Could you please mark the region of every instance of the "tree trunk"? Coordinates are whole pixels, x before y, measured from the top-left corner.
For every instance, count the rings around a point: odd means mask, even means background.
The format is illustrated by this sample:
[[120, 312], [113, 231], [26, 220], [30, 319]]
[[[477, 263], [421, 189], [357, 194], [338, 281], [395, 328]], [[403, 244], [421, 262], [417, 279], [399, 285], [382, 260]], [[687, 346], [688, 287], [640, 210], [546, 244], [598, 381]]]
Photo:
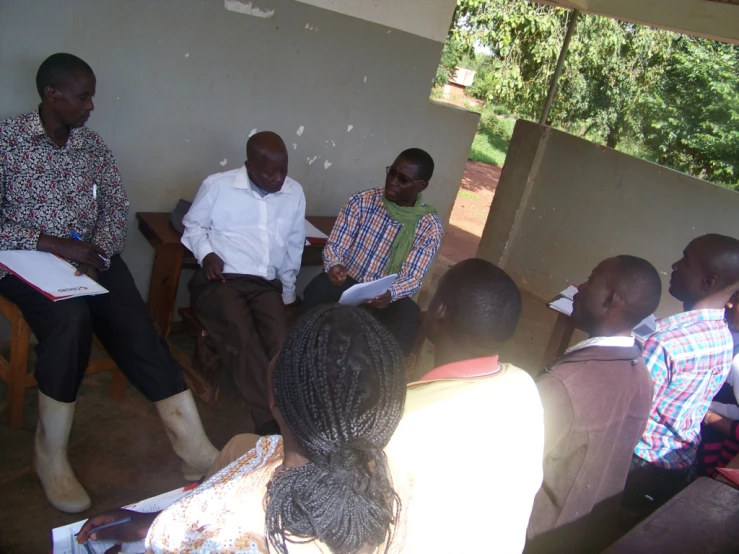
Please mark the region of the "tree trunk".
[[619, 140], [618, 137], [618, 133], [615, 129], [610, 129], [607, 138], [606, 146], [615, 149], [617, 145]]

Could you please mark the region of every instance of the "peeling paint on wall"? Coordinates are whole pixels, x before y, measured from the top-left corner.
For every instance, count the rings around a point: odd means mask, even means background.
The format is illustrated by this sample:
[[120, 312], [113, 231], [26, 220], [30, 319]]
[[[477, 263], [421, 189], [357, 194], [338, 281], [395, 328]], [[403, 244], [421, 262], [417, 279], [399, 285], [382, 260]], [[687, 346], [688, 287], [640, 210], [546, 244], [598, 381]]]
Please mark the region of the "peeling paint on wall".
[[353, 130], [353, 125], [349, 124], [347, 128], [347, 132], [351, 132], [352, 128]]
[[301, 125], [297, 130], [296, 133], [298, 136], [302, 136], [302, 135], [304, 131], [304, 126]]
[[297, 149], [297, 145], [298, 144], [294, 143], [291, 145], [293, 146], [293, 150], [296, 150]]
[[243, 14], [261, 18], [273, 18], [275, 11], [274, 9], [263, 9], [253, 5], [252, 1], [238, 0], [224, 0], [224, 6], [226, 10], [232, 11]]
[[225, 166], [227, 163], [227, 159], [224, 158], [223, 160], [218, 163], [222, 166]]
[[324, 163], [324, 168], [327, 169], [333, 164], [327, 160]]
[[258, 130], [257, 128], [253, 128], [248, 135], [249, 139], [250, 138], [258, 132]]

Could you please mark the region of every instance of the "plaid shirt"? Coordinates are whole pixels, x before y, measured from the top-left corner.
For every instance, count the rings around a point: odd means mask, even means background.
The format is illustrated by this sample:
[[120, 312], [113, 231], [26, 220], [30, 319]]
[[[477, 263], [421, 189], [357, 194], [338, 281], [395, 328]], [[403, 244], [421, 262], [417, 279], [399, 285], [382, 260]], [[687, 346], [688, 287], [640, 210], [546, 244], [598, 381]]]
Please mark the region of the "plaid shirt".
[[659, 467], [670, 469], [687, 469], [693, 464], [700, 439], [700, 426], [713, 397], [723, 384], [731, 367], [733, 346], [732, 336], [724, 320], [724, 310], [706, 309], [685, 312], [658, 321], [657, 332], [646, 340], [643, 356], [654, 382], [654, 397], [649, 419], [643, 436], [634, 451], [637, 456]]
[[[390, 248], [402, 225], [392, 219], [384, 206], [382, 199], [384, 192], [384, 188], [377, 188], [354, 194], [341, 210], [323, 252], [324, 268], [327, 272], [334, 265], [341, 264], [347, 267], [349, 276], [359, 282], [366, 282], [378, 279], [388, 274], [385, 269], [389, 261]], [[390, 288], [393, 301], [412, 296], [420, 290], [423, 279], [439, 247], [443, 232], [438, 216], [430, 214], [425, 216], [418, 222], [414, 243], [408, 256], [403, 265], [398, 277]]]

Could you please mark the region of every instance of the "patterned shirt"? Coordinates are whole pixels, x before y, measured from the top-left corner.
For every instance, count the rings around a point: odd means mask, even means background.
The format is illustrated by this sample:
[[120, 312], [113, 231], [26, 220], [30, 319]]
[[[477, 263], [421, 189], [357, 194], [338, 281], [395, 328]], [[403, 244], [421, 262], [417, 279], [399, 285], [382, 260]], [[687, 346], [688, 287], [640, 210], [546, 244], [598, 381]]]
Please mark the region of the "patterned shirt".
[[[324, 268], [327, 272], [334, 265], [341, 264], [347, 267], [349, 276], [361, 283], [378, 279], [387, 275], [386, 267], [390, 258], [390, 248], [402, 225], [392, 219], [383, 204], [384, 188], [377, 188], [357, 193], [351, 197], [341, 210], [323, 252]], [[417, 226], [415, 239], [411, 250], [403, 265], [398, 277], [390, 288], [392, 301], [412, 296], [420, 290], [423, 279], [439, 247], [443, 233], [441, 223], [436, 215], [428, 214], [420, 219]]]
[[[97, 134], [85, 127], [71, 129], [67, 143], [60, 148], [47, 136], [37, 111], [0, 121], [0, 250], [35, 250], [40, 233], [61, 238], [70, 238], [70, 230], [78, 233], [82, 239], [100, 246], [108, 257], [120, 253], [125, 245], [129, 204], [113, 154]], [[6, 275], [7, 271], [0, 271], [0, 279]]]
[[713, 397], [723, 384], [731, 367], [733, 345], [732, 336], [724, 319], [724, 310], [705, 309], [684, 312], [658, 321], [656, 333], [645, 341], [643, 356], [654, 383], [654, 398], [646, 429], [634, 452], [637, 456], [659, 467], [670, 469], [687, 469], [693, 464], [700, 439], [700, 426]]
[[[147, 554], [179, 554], [202, 553], [241, 554], [267, 554], [274, 551], [268, 549], [265, 534], [265, 497], [269, 483], [278, 467], [282, 464], [284, 452], [281, 435], [261, 437], [253, 449], [220, 471], [189, 494], [161, 512], [148, 531], [145, 541]], [[401, 517], [398, 528], [394, 530], [387, 553], [392, 554], [403, 552], [406, 519], [405, 510], [412, 499], [403, 479], [394, 480], [394, 488], [401, 498]], [[314, 540], [301, 543], [289, 543], [289, 553], [294, 554], [330, 554], [331, 550], [324, 544]], [[385, 552], [384, 547], [378, 547], [376, 552]]]

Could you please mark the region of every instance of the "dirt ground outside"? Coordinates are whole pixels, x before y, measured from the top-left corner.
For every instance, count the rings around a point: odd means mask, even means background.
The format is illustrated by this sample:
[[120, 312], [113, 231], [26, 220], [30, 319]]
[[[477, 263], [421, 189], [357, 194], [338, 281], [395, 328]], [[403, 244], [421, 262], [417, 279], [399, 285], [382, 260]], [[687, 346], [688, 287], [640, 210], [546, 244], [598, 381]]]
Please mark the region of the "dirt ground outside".
[[464, 173], [446, 232], [443, 238], [439, 253], [419, 297], [419, 303], [424, 310], [441, 276], [452, 266], [459, 262], [476, 256], [477, 250], [498, 182], [502, 168], [494, 165], [478, 162], [468, 161]]
[[448, 229], [440, 249], [440, 256], [448, 259], [455, 263], [475, 256], [500, 176], [502, 168], [492, 165], [468, 160], [457, 197], [451, 215]]

